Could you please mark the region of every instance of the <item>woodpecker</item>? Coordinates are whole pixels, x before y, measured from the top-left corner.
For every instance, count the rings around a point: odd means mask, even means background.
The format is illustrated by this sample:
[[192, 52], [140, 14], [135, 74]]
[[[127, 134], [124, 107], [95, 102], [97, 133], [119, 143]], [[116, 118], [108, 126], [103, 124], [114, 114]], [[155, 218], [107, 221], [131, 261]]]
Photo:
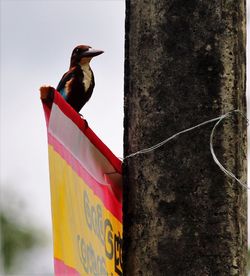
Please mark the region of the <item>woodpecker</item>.
[[68, 71], [64, 74], [57, 87], [57, 90], [72, 107], [73, 107], [78, 113], [90, 98], [93, 92], [94, 86], [95, 84], [93, 71], [91, 69], [89, 64], [92, 58], [99, 55], [104, 52], [101, 50], [96, 50], [89, 46], [85, 45], [80, 45], [75, 47], [72, 53], [70, 63], [70, 67]]

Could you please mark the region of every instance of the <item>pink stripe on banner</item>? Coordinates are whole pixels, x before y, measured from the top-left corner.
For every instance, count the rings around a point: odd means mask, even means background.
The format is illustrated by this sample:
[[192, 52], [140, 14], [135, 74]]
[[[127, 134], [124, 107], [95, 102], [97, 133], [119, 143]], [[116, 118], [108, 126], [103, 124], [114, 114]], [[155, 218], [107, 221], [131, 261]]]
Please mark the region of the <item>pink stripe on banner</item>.
[[72, 121], [72, 120], [64, 115], [64, 114], [56, 104], [53, 104], [52, 110], [51, 112], [49, 125], [48, 132], [65, 146], [72, 154], [84, 167], [99, 183], [104, 185], [108, 185], [104, 176], [105, 173], [111, 173], [115, 171], [115, 169], [107, 158], [88, 138]]
[[96, 135], [88, 126], [87, 122], [82, 118], [79, 115], [64, 99], [60, 94], [59, 92], [55, 91], [54, 96], [54, 105], [56, 104], [64, 114], [67, 117], [80, 129], [83, 134], [87, 136], [90, 140], [102, 153], [109, 161], [116, 170], [121, 174], [122, 172], [122, 163], [110, 150]]
[[80, 273], [73, 268], [72, 268], [68, 266], [62, 261], [58, 259], [54, 258], [54, 263], [55, 275], [58, 276], [63, 276], [61, 275], [68, 276], [80, 276]]
[[51, 146], [53, 146], [54, 150], [68, 163], [71, 167], [83, 180], [85, 184], [89, 186], [98, 197], [102, 200], [105, 207], [122, 223], [122, 206], [121, 204], [109, 188], [109, 186], [106, 186], [99, 183], [86, 171], [78, 160], [54, 137], [50, 134], [48, 132], [48, 141]]

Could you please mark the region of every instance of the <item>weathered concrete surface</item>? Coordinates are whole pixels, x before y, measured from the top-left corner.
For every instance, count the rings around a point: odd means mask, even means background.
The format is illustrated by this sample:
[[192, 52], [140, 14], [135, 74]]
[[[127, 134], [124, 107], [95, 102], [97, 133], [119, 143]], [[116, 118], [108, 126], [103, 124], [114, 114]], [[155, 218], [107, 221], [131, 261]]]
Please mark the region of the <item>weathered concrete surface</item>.
[[[126, 35], [124, 149], [125, 155], [153, 145], [179, 131], [234, 109], [246, 111], [245, 88], [245, 0], [234, 1], [230, 0], [213, 1], [197, 0], [126, 0]], [[212, 124], [185, 134], [153, 152], [128, 159], [124, 164], [124, 271], [126, 275], [204, 276], [209, 275], [246, 275], [247, 226], [246, 201], [246, 191], [234, 181], [224, 175], [213, 161], [209, 149], [209, 138]], [[227, 121], [218, 130], [215, 141], [215, 150], [223, 164], [240, 178], [246, 181], [246, 124], [242, 118], [236, 117]]]

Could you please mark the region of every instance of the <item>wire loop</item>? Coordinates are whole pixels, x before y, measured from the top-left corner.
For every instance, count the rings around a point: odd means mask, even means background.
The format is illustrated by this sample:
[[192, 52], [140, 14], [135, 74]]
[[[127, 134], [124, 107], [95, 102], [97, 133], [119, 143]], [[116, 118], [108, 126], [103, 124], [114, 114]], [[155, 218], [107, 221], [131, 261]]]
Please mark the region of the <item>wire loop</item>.
[[231, 116], [236, 113], [241, 115], [246, 121], [248, 126], [248, 120], [244, 113], [237, 109], [232, 111], [231, 111], [224, 114], [220, 116], [203, 122], [199, 124], [189, 128], [183, 130], [167, 138], [159, 143], [156, 144], [151, 147], [140, 150], [136, 152], [130, 154], [126, 156], [122, 159], [123, 161], [130, 158], [141, 154], [145, 154], [153, 151], [161, 147], [170, 141], [182, 134], [203, 126], [213, 122], [217, 122], [214, 125], [210, 135], [210, 151], [214, 161], [218, 166], [221, 170], [223, 172], [228, 176], [235, 180], [236, 181], [246, 189], [250, 189], [247, 185], [248, 184], [244, 183], [239, 179], [231, 172], [224, 167], [218, 159], [215, 153], [213, 145], [213, 141], [215, 133], [216, 130], [219, 124], [225, 119]]

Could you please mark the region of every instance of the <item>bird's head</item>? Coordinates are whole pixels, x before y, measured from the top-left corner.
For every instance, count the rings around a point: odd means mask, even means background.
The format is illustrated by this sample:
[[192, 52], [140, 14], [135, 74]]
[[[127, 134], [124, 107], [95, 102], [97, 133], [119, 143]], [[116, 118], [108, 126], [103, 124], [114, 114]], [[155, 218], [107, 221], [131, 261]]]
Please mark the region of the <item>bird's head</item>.
[[76, 47], [75, 47], [73, 51], [71, 56], [70, 67], [73, 67], [78, 65], [79, 64], [89, 63], [92, 58], [103, 53], [103, 51], [101, 50], [96, 50], [89, 46], [85, 45], [80, 45]]

